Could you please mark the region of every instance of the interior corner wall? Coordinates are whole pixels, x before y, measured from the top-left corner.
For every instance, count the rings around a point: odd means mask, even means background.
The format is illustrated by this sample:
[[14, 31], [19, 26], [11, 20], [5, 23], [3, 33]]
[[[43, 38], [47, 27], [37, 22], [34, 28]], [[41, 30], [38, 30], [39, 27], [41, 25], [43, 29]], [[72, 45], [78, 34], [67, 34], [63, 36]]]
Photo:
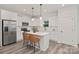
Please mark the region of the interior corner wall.
[[2, 25], [1, 14], [1, 9], [0, 11], [0, 46], [2, 46]]
[[77, 8], [77, 41], [79, 45], [79, 5]]

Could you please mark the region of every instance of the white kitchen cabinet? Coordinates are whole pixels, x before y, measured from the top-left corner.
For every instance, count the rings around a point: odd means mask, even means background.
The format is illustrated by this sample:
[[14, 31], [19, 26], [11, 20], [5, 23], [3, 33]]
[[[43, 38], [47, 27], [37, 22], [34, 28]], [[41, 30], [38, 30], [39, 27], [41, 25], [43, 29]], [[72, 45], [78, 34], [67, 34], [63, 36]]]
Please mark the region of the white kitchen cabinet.
[[13, 20], [16, 20], [17, 18], [17, 13], [5, 10], [1, 9], [1, 19]]

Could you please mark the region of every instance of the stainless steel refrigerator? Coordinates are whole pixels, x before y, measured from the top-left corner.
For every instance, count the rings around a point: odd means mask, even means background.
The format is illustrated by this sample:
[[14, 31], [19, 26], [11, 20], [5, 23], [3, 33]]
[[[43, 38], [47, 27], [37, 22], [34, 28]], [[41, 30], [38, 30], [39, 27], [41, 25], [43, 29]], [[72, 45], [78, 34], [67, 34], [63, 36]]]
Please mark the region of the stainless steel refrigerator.
[[3, 47], [5, 45], [11, 44], [16, 42], [16, 21], [12, 20], [8, 20], [4, 19], [6, 20], [2, 20], [2, 43]]

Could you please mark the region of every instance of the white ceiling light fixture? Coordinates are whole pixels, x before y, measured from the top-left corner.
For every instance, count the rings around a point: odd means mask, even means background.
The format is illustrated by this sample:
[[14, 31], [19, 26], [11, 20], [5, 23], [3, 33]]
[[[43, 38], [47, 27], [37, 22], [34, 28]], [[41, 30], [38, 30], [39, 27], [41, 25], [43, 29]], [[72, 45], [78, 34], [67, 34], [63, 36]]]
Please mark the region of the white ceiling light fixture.
[[40, 20], [42, 20], [42, 4], [40, 4]]
[[34, 8], [32, 6], [32, 21], [34, 21], [34, 17], [33, 12], [34, 12]]
[[34, 21], [34, 18], [32, 18], [32, 21]]
[[26, 11], [26, 9], [23, 10]]

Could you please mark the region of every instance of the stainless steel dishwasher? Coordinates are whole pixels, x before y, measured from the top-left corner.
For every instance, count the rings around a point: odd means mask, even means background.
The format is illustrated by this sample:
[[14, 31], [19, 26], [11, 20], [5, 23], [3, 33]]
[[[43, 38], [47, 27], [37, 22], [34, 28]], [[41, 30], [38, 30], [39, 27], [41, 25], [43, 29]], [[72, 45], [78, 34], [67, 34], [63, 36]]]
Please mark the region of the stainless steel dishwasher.
[[12, 20], [8, 20], [6, 19], [4, 20], [3, 18], [2, 23], [2, 43], [3, 47], [5, 45], [11, 44], [16, 42], [16, 21]]

